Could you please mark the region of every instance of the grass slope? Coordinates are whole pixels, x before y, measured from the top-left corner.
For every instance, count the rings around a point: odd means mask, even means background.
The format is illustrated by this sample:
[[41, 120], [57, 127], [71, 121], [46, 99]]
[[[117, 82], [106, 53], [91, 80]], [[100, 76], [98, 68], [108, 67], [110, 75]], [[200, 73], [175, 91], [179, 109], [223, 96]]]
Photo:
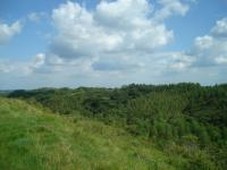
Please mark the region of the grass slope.
[[[0, 98], [0, 170], [53, 170], [96, 169], [123, 169], [155, 169], [162, 169], [164, 170], [179, 169], [184, 158], [172, 158], [159, 151], [152, 146], [151, 142], [131, 136], [124, 131], [104, 124], [96, 121], [88, 120], [84, 118], [68, 118], [49, 113], [43, 109], [37, 108], [22, 101], [18, 100]], [[177, 162], [179, 162], [179, 167], [176, 167]], [[170, 164], [174, 161], [174, 166]]]

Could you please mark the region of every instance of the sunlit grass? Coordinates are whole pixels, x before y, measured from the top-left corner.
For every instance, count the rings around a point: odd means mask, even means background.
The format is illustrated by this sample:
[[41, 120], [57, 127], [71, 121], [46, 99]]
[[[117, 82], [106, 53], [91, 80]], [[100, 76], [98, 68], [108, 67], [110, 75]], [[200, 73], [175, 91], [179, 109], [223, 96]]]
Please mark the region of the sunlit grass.
[[169, 158], [163, 153], [153, 147], [151, 142], [138, 138], [133, 137], [123, 130], [105, 125], [102, 123], [79, 117], [68, 118], [45, 112], [35, 107], [18, 100], [8, 99], [0, 99], [0, 169], [5, 170], [28, 170], [52, 170], [97, 169], [123, 169], [137, 169], [141, 170], [146, 169], [157, 169], [170, 170], [175, 168], [168, 164]]

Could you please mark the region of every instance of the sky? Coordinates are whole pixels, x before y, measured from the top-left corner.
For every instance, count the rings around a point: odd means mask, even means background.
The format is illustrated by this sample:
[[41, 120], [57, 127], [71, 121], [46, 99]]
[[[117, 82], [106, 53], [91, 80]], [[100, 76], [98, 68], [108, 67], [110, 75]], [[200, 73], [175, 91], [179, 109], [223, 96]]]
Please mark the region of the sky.
[[117, 87], [133, 83], [142, 84], [160, 84], [186, 82], [197, 82], [203, 85], [210, 85], [227, 83], [227, 0], [110, 0], [19, 0], [1, 0], [0, 9], [0, 90], [11, 89], [31, 89], [45, 87], [77, 87], [81, 86], [104, 87]]

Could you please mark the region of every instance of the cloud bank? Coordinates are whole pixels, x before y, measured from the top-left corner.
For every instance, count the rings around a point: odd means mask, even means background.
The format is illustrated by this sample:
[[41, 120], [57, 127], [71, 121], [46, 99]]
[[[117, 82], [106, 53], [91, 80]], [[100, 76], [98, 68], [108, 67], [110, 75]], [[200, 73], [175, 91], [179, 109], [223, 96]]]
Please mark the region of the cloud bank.
[[185, 15], [189, 8], [189, 6], [177, 0], [172, 1], [166, 0], [160, 0], [159, 2], [162, 7], [158, 10], [153, 10], [153, 6], [146, 0], [119, 0], [115, 1], [101, 1], [94, 10], [90, 11], [76, 3], [68, 2], [59, 6], [59, 8], [53, 10], [52, 15], [53, 23], [57, 31], [57, 35], [53, 38], [49, 52], [65, 60], [85, 60], [89, 59], [93, 62], [92, 69], [100, 71], [113, 71], [140, 68], [143, 64], [143, 56], [152, 55], [160, 48], [170, 43], [174, 38], [174, 31], [167, 29], [164, 20], [173, 15]]
[[[190, 9], [190, 1], [172, 0], [158, 0], [158, 8], [147, 0], [125, 0], [107, 1], [103, 0], [98, 3], [94, 9], [89, 9], [84, 5], [74, 2], [69, 1], [60, 5], [55, 9], [53, 9], [50, 16], [54, 31], [50, 40], [49, 46], [46, 51], [40, 53], [34, 56], [32, 60], [26, 63], [16, 64], [8, 68], [6, 63], [0, 64], [0, 72], [5, 73], [13, 72], [16, 76], [16, 70], [23, 70], [24, 75], [36, 77], [35, 84], [43, 86], [47, 85], [50, 86], [77, 86], [84, 85], [93, 86], [97, 85], [102, 86], [116, 86], [133, 82], [138, 83], [163, 83], [185, 81], [197, 81], [205, 84], [213, 82], [225, 82], [226, 80], [223, 75], [227, 73], [226, 67], [227, 63], [227, 18], [223, 18], [217, 21], [207, 35], [195, 37], [194, 42], [189, 48], [182, 51], [163, 51], [163, 48], [174, 42], [175, 31], [166, 26], [166, 21], [173, 16], [177, 16], [184, 17]], [[21, 28], [20, 24], [16, 22], [10, 26], [5, 25], [5, 30], [11, 30], [9, 36], [5, 38], [0, 34], [0, 39], [10, 39], [14, 35], [19, 32]], [[34, 22], [38, 21], [45, 14], [31, 13], [28, 18]], [[207, 79], [200, 79], [207, 74]]]

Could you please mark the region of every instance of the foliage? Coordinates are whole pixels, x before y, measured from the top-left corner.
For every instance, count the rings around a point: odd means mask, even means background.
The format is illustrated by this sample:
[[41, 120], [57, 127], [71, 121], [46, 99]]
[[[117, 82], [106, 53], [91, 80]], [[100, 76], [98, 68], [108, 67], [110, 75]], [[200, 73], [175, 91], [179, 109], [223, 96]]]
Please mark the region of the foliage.
[[[180, 162], [185, 169], [227, 169], [227, 152], [225, 152], [227, 147], [227, 85], [203, 86], [191, 83], [178, 83], [180, 84], [160, 85], [139, 85], [133, 84], [119, 88], [86, 88], [82, 87], [77, 89], [70, 89], [66, 88], [58, 89], [41, 89], [26, 91], [15, 91], [10, 93], [8, 97], [15, 98], [20, 98], [31, 103], [38, 103], [45, 107], [50, 109], [54, 112], [64, 115], [81, 115], [86, 117], [104, 122], [106, 124], [127, 130], [132, 135], [136, 137], [142, 137], [149, 141], [150, 140], [154, 142], [155, 146], [167, 154], [171, 152], [175, 157], [179, 156], [187, 159], [185, 163]], [[180, 163], [174, 162], [174, 165]]]
[[[175, 165], [169, 161], [175, 161], [175, 159], [169, 159], [168, 155], [158, 150], [154, 146], [143, 139], [134, 137], [129, 134], [124, 130], [106, 125], [101, 122], [96, 121], [77, 116], [60, 116], [47, 111], [43, 108], [26, 103], [19, 100], [7, 99], [0, 98], [0, 169], [5, 170], [63, 170], [73, 170], [77, 169], [81, 170], [108, 169], [117, 169], [121, 170], [132, 169], [139, 169], [143, 170], [150, 169], [159, 169], [168, 170], [181, 169], [183, 165]], [[182, 157], [175, 158], [184, 161]]]

